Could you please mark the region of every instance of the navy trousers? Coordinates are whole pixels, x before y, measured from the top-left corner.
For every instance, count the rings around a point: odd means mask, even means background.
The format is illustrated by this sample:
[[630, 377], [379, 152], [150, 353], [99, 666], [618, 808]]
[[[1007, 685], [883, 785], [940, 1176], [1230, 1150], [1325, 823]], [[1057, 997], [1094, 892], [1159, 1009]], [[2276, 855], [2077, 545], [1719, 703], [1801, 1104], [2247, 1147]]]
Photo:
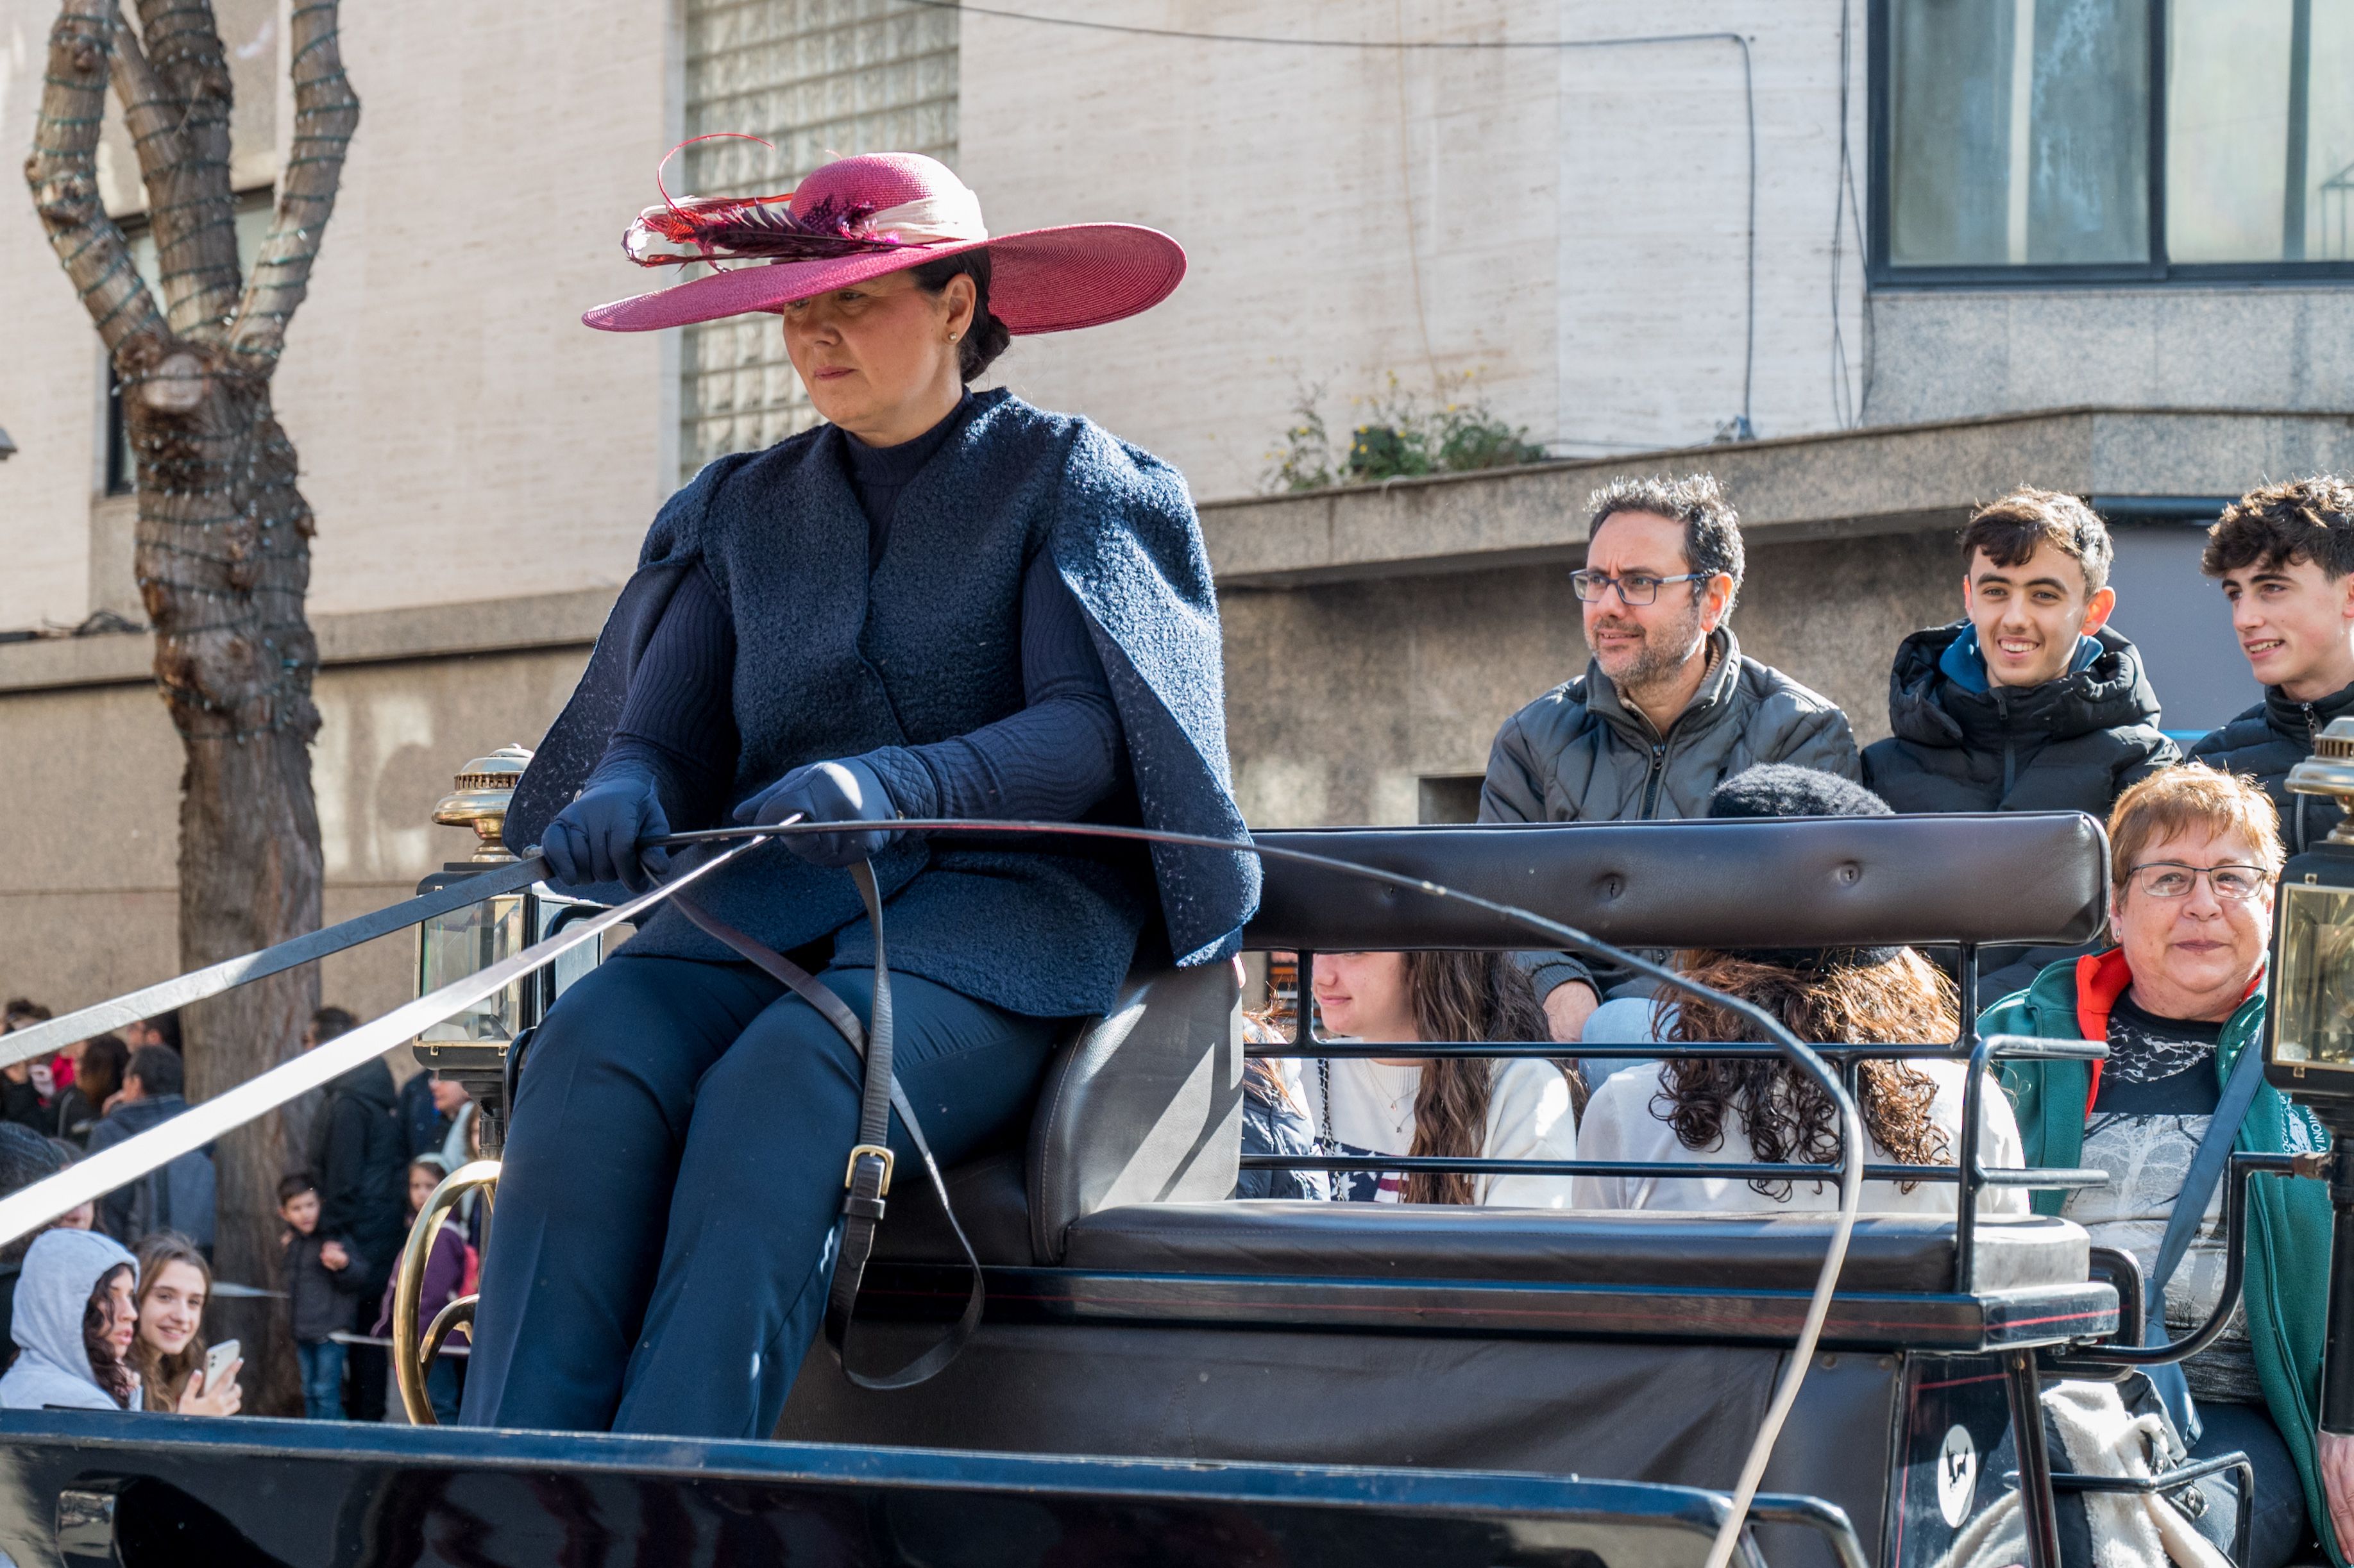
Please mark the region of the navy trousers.
[[[462, 1415], [467, 1425], [729, 1438], [768, 1438], [824, 1312], [848, 1150], [855, 1139], [863, 1063], [817, 1012], [749, 965], [620, 955], [569, 988], [542, 1025], [521, 1074], [482, 1284]], [[1058, 1022], [1014, 1015], [917, 977], [894, 974], [895, 1072], [944, 1166], [1021, 1123], [1062, 1029]], [[819, 977], [864, 1020], [871, 1016], [872, 970], [832, 968]], [[896, 1113], [890, 1125], [897, 1182], [918, 1181], [922, 1168]]]

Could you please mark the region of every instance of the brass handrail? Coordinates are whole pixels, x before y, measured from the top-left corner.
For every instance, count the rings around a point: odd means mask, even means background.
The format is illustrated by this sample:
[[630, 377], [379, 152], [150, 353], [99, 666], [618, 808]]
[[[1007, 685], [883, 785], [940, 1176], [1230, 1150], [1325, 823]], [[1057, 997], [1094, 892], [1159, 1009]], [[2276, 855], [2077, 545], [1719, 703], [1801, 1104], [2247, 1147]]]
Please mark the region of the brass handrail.
[[443, 1177], [420, 1210], [406, 1241], [396, 1277], [391, 1330], [395, 1372], [403, 1405], [412, 1425], [438, 1425], [427, 1392], [427, 1378], [432, 1360], [457, 1322], [451, 1315], [461, 1304], [471, 1307], [472, 1296], [446, 1303], [421, 1340], [418, 1319], [424, 1273], [434, 1242], [450, 1212], [471, 1192], [483, 1190], [486, 1202], [493, 1201], [502, 1165], [498, 1160], [475, 1160]]

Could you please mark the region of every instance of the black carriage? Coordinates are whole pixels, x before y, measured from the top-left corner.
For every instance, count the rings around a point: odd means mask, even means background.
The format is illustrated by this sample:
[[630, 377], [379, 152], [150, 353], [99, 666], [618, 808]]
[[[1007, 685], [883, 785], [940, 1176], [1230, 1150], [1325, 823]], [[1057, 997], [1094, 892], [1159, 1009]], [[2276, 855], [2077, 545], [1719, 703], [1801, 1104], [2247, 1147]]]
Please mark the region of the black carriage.
[[[19, 1563], [196, 1561], [173, 1547], [315, 1563], [1698, 1563], [1802, 1327], [1837, 1218], [1235, 1201], [1245, 1054], [1331, 1054], [1336, 1044], [1245, 1045], [1231, 966], [1137, 971], [1111, 1013], [1077, 1030], [1055, 1058], [1026, 1139], [948, 1171], [945, 1192], [980, 1262], [986, 1306], [960, 1355], [920, 1387], [860, 1388], [823, 1345], [808, 1361], [771, 1445], [26, 1412], [0, 1414], [0, 1545]], [[1976, 1015], [1977, 949], [1990, 943], [2083, 943], [2103, 927], [2105, 839], [2089, 818], [2015, 815], [1268, 832], [1268, 874], [1247, 948], [1320, 951], [1543, 946], [1494, 904], [1532, 911], [1625, 948], [1941, 944], [1956, 949], [1966, 1019]], [[1900, 1172], [1959, 1184], [1958, 1213], [1862, 1216], [1742, 1550], [1770, 1563], [1929, 1568], [1975, 1520], [2016, 1492], [2034, 1568], [2056, 1568], [2055, 1493], [2090, 1482], [2052, 1474], [2041, 1420], [2019, 1421], [2052, 1374], [2111, 1376], [2141, 1339], [2134, 1267], [2062, 1219], [1978, 1217], [1974, 1197], [1993, 1187], [2085, 1185], [2098, 1173], [1988, 1170], [1975, 1145], [1986, 1068], [2006, 1055], [2101, 1053], [2096, 1044], [1982, 1038], [1969, 1028], [1946, 1053], [1971, 1067], [1958, 1165]], [[971, 1299], [966, 1254], [931, 1183], [902, 1171], [863, 1288], [851, 1359], [896, 1367], [939, 1338]], [[470, 1081], [492, 1122], [529, 1055], [526, 1039], [417, 1046], [432, 1068]], [[528, 863], [429, 894], [443, 907], [532, 880]], [[398, 1357], [410, 1406], [455, 1308], [420, 1346], [406, 1335]], [[543, 968], [565, 934], [477, 977], [501, 985]], [[1825, 1044], [1819, 1054], [1848, 1075], [1866, 1057], [1936, 1052]], [[1410, 1054], [1538, 1054], [1547, 1046], [1416, 1044]], [[421, 1217], [414, 1258], [458, 1189], [492, 1175], [461, 1172]], [[1616, 1047], [1620, 1054], [1771, 1053], [1771, 1045]], [[408, 1039], [425, 1017], [407, 1008], [379, 1022]], [[1483, 908], [1426, 890], [1424, 880], [1493, 901]], [[1837, 1167], [1781, 1167], [1798, 1180], [1835, 1178]]]

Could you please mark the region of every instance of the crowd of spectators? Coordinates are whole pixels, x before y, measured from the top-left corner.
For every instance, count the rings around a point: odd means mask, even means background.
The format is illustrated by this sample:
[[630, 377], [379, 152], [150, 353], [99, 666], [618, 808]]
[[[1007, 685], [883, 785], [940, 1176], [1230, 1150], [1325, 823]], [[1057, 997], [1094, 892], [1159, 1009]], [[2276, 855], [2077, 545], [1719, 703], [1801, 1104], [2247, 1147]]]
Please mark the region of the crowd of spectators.
[[[205, 1388], [206, 1306], [212, 1299], [217, 1188], [213, 1150], [192, 1150], [0, 1251], [0, 1347], [28, 1369], [16, 1389], [59, 1404], [60, 1374], [80, 1383], [73, 1398], [193, 1414], [234, 1414], [243, 1401], [235, 1360], [212, 1390]], [[387, 1417], [392, 1275], [410, 1220], [443, 1174], [472, 1156], [475, 1107], [461, 1088], [419, 1076], [399, 1092], [380, 1058], [332, 1080], [314, 1109], [308, 1143], [278, 1192], [283, 1259], [280, 1276], [302, 1369], [306, 1416], [380, 1421]], [[15, 1191], [168, 1121], [187, 1109], [178, 1019], [169, 1015], [67, 1045], [48, 1059], [0, 1068], [0, 1192]], [[419, 1326], [472, 1285], [487, 1212], [469, 1204], [436, 1242]], [[327, 1006], [309, 1021], [302, 1044], [311, 1049], [355, 1026], [347, 1010]], [[0, 1034], [48, 1020], [53, 1010], [19, 997], [0, 1004]], [[433, 1386], [435, 1402], [453, 1414], [463, 1354], [443, 1358]], [[93, 1232], [88, 1242], [43, 1245], [51, 1231]], [[65, 1316], [74, 1317], [74, 1343], [88, 1339], [80, 1361], [66, 1338]], [[46, 1302], [16, 1329], [17, 1301]], [[0, 1406], [13, 1402], [0, 1382]]]

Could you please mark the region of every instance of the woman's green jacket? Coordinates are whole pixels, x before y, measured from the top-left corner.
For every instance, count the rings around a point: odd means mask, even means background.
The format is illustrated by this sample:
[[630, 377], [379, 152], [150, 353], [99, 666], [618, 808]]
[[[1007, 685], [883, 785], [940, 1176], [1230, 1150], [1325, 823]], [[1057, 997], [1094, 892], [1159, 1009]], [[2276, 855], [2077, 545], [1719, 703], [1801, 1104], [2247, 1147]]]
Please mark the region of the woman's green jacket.
[[[2270, 1413], [2299, 1469], [2309, 1518], [2338, 1568], [2348, 1562], [2334, 1547], [2315, 1448], [2333, 1216], [2326, 1186], [2318, 1181], [2280, 1176], [2253, 1177], [2248, 1207], [2244, 1301], [2253, 1357]], [[2080, 1164], [2092, 1085], [2090, 1065], [2083, 1061], [2017, 1061], [2002, 1063], [2002, 1080], [2012, 1099], [2030, 1166], [2071, 1168]], [[1993, 1005], [1979, 1020], [1981, 1033], [2084, 1039], [2078, 1013], [2077, 959], [2048, 966], [2029, 988]], [[2261, 1086], [2233, 1143], [2235, 1151], [2283, 1154], [2328, 1148], [2328, 1137], [2312, 1117], [2268, 1085]], [[2216, 1055], [2219, 1091], [2243, 1048], [2262, 1048], [2265, 999], [2260, 988], [2226, 1021]], [[2037, 1213], [2058, 1214], [2065, 1194], [2055, 1191], [2032, 1195]]]

